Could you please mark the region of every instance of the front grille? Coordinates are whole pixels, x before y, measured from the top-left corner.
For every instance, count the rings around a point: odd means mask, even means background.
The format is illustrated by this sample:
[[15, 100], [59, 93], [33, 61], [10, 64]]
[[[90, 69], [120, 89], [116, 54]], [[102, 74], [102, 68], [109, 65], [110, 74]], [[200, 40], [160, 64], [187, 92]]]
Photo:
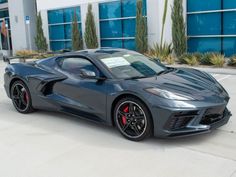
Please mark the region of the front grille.
[[223, 106], [219, 107], [218, 107], [207, 109], [200, 123], [204, 125], [209, 125], [219, 121], [223, 118], [225, 110], [225, 107]]
[[198, 111], [188, 111], [186, 112], [180, 112], [173, 114], [167, 124], [168, 129], [171, 130], [176, 130], [181, 129], [186, 127], [190, 121], [194, 119], [196, 115], [197, 116], [198, 115]]

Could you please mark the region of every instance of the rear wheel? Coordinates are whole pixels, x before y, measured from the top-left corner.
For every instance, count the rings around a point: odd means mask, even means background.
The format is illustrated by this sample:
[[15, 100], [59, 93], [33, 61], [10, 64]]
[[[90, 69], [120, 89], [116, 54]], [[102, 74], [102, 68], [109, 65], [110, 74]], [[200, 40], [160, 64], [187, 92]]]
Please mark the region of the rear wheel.
[[28, 87], [21, 81], [18, 81], [14, 82], [11, 88], [11, 98], [14, 106], [18, 112], [26, 114], [26, 113], [30, 113], [34, 111], [33, 107], [32, 106], [32, 102], [30, 93]]
[[135, 98], [129, 97], [130, 98], [125, 98], [120, 100], [117, 104], [114, 110], [114, 116], [116, 125], [121, 134], [126, 138], [133, 141], [140, 141], [150, 136], [152, 132], [152, 128], [153, 126], [151, 116], [147, 108], [140, 100]]

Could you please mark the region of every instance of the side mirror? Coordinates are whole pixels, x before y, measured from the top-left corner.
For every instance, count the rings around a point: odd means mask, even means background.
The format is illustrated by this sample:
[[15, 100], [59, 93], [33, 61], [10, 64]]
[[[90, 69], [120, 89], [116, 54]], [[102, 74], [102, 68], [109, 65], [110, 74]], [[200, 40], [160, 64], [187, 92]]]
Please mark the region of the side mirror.
[[106, 79], [105, 77], [101, 77], [97, 76], [95, 72], [83, 69], [82, 71], [81, 69], [81, 74], [79, 75], [83, 78], [88, 79], [103, 80], [107, 80]]

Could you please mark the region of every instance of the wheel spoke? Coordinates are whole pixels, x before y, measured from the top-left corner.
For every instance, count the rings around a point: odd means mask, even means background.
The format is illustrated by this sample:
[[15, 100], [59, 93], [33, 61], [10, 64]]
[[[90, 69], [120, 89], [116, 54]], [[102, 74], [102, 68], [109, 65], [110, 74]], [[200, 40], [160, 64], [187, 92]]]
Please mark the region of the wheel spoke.
[[134, 113], [134, 105], [135, 104], [131, 103], [129, 105], [129, 113], [132, 114]]
[[22, 111], [26, 109], [28, 104], [28, 102], [25, 98], [25, 94], [27, 94], [27, 92], [25, 88], [23, 88], [25, 87], [19, 84], [17, 84], [16, 86], [15, 84], [12, 95], [12, 99], [14, 103], [14, 104], [17, 108], [17, 109]]
[[135, 119], [137, 119], [137, 121], [141, 121], [145, 118], [144, 117], [143, 115], [138, 115], [140, 116], [135, 116]]
[[127, 131], [125, 130], [129, 127], [131, 123], [130, 122], [126, 124], [125, 124], [122, 129], [124, 130], [122, 131]]
[[119, 114], [122, 116], [126, 116], [126, 113], [122, 112], [123, 111], [118, 111], [118, 115]]
[[133, 129], [136, 134], [136, 135], [140, 135], [140, 132], [136, 124], [135, 126], [134, 124]]
[[17, 84], [15, 88], [16, 88], [17, 95], [19, 96], [21, 93], [21, 91], [18, 85]]

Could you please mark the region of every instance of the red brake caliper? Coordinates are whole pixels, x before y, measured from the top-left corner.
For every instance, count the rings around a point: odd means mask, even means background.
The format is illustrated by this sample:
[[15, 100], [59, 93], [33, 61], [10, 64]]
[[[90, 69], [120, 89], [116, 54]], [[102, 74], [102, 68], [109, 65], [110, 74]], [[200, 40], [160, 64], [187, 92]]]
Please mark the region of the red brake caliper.
[[[122, 116], [122, 121], [123, 125], [126, 125], [127, 121], [127, 120], [126, 116]], [[128, 113], [129, 109], [129, 108], [130, 107], [126, 106], [123, 111], [126, 113]]]
[[25, 98], [27, 104], [29, 101], [29, 97], [27, 92], [25, 92]]

